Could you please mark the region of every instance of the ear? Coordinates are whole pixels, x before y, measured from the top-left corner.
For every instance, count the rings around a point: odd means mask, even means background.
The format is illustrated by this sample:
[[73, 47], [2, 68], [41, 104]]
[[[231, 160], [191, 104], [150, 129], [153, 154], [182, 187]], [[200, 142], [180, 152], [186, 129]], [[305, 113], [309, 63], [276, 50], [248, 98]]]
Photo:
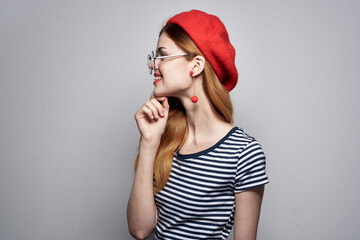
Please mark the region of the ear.
[[199, 76], [203, 71], [205, 66], [205, 58], [199, 55], [196, 55], [189, 64], [190, 68], [189, 72], [190, 71], [192, 71], [194, 72], [192, 76], [197, 77], [195, 76]]

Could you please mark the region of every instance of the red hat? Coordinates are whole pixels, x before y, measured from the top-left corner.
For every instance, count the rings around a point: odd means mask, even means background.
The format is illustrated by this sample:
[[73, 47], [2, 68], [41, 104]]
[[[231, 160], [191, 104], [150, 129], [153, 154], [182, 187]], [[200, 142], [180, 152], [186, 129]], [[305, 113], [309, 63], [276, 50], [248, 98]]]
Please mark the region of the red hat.
[[217, 76], [227, 90], [230, 91], [235, 87], [238, 79], [238, 73], [235, 64], [235, 50], [229, 40], [229, 37], [226, 29], [224, 25], [218, 17], [206, 13], [198, 10], [191, 10], [191, 11], [179, 13], [168, 20], [166, 24], [175, 23], [184, 29], [204, 55], [213, 68]]

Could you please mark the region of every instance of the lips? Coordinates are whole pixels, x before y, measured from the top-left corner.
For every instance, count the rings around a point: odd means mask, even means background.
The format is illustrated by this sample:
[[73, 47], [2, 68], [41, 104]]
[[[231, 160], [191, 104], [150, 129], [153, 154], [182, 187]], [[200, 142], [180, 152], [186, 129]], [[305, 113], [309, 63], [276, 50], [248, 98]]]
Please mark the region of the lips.
[[159, 73], [155, 72], [154, 75], [156, 77], [160, 77], [163, 76]]
[[155, 72], [154, 74], [155, 80], [153, 83], [154, 85], [161, 81], [161, 79], [162, 75], [159, 73]]
[[157, 80], [156, 80], [152, 83], [155, 85], [162, 80], [159, 79]]

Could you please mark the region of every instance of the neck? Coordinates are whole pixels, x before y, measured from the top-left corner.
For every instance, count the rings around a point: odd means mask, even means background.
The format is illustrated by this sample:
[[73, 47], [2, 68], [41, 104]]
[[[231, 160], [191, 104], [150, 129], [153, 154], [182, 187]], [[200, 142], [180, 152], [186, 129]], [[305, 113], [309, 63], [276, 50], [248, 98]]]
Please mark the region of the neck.
[[199, 100], [196, 104], [190, 101], [191, 96], [180, 98], [181, 101], [186, 111], [186, 115], [188, 128], [188, 135], [185, 141], [188, 144], [192, 144], [197, 145], [206, 142], [212, 141], [227, 133], [232, 127], [232, 124], [227, 122], [220, 117], [203, 91], [199, 91], [195, 94], [198, 96]]

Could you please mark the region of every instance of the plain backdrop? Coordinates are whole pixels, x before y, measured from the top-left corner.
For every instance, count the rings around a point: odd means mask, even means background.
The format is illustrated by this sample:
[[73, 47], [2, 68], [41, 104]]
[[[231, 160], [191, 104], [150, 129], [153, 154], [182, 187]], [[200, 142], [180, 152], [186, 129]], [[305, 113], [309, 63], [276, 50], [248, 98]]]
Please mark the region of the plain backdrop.
[[168, 18], [181, 11], [199, 9], [219, 16], [227, 28], [232, 42], [237, 52], [236, 63], [239, 73], [239, 85], [231, 92], [235, 113], [235, 124], [257, 139], [262, 145], [267, 157], [267, 171], [270, 181], [266, 187], [259, 226], [258, 240], [359, 239], [360, 213], [359, 173], [360, 167], [360, 47], [360, 1], [283, 0], [227, 1], [197, 1], [191, 0], [173, 1], [57, 0], [0, 0], [0, 240], [123, 240], [132, 239], [127, 230], [126, 208], [134, 174], [133, 167], [138, 145], [139, 135], [133, 115], [149, 97], [153, 89], [151, 77], [146, 66], [146, 55], [155, 48], [159, 30]]

